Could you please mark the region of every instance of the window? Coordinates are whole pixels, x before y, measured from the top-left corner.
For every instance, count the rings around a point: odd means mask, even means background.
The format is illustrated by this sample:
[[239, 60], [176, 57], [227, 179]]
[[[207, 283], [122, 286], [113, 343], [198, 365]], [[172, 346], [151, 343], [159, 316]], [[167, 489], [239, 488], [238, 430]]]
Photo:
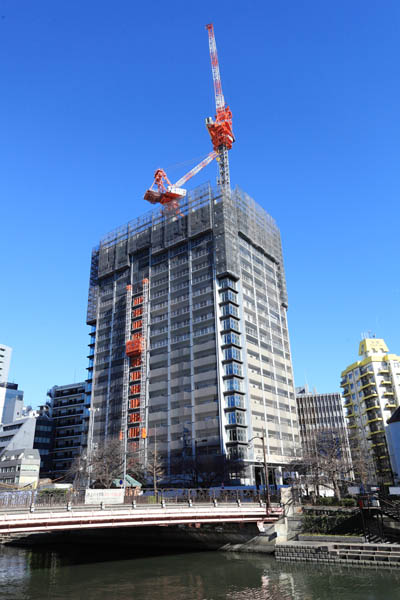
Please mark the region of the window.
[[237, 282], [232, 279], [228, 277], [225, 278], [219, 281], [219, 287], [222, 288], [229, 287], [236, 291], [237, 287]]
[[241, 380], [237, 379], [234, 377], [231, 379], [225, 380], [225, 390], [228, 391], [241, 391], [242, 387], [242, 383]]
[[245, 414], [241, 412], [237, 411], [233, 411], [235, 412], [228, 413], [227, 416], [227, 420], [228, 424], [234, 424], [245, 425]]
[[229, 432], [229, 441], [246, 441], [246, 430], [241, 428], [234, 428], [236, 429], [231, 429]]
[[224, 359], [227, 360], [236, 360], [240, 361], [242, 360], [241, 355], [241, 351], [235, 347], [231, 347], [224, 350]]
[[227, 319], [224, 319], [222, 322], [222, 328], [225, 330], [232, 329], [239, 332], [240, 330], [239, 326], [239, 322], [235, 319], [231, 318]]
[[241, 345], [240, 339], [240, 335], [238, 335], [234, 333], [231, 333], [223, 335], [223, 344], [233, 344], [239, 346]]
[[225, 375], [235, 375], [242, 376], [242, 367], [238, 363], [234, 362], [226, 364], [225, 365]]
[[226, 316], [231, 315], [238, 317], [239, 315], [238, 309], [234, 306], [231, 304], [227, 304], [222, 306], [222, 315]]
[[226, 290], [228, 291], [221, 291], [219, 292], [220, 296], [220, 302], [232, 301], [238, 304], [237, 293], [230, 290]]
[[241, 395], [237, 394], [234, 394], [226, 396], [225, 401], [226, 399], [226, 405], [228, 408], [235, 407], [244, 408], [244, 399]]

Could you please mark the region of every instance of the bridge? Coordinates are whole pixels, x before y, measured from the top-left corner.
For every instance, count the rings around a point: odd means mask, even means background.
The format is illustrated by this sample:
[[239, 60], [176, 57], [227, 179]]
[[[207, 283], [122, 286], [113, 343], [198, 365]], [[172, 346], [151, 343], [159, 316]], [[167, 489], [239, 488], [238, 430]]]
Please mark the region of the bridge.
[[180, 504], [145, 505], [139, 506], [134, 501], [131, 505], [126, 504], [105, 506], [71, 505], [64, 506], [28, 508], [13, 508], [9, 507], [0, 511], [0, 535], [23, 534], [91, 529], [101, 529], [127, 527], [190, 525], [195, 526], [202, 523], [257, 523], [261, 526], [265, 523], [274, 523], [282, 516], [283, 511], [280, 506], [272, 506], [268, 508], [262, 503], [248, 502], [242, 504], [239, 502], [222, 504], [218, 503]]

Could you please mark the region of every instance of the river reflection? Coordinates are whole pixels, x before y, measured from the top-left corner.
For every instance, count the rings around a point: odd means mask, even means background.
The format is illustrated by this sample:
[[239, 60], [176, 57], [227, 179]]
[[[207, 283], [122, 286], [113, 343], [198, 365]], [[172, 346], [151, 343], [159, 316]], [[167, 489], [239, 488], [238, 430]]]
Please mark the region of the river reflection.
[[46, 599], [99, 600], [240, 600], [400, 600], [400, 571], [348, 568], [277, 563], [272, 557], [262, 555], [226, 554], [215, 552], [209, 552], [129, 559], [118, 557], [100, 549], [78, 548], [49, 551], [29, 550], [2, 546], [0, 550], [0, 600], [42, 600]]

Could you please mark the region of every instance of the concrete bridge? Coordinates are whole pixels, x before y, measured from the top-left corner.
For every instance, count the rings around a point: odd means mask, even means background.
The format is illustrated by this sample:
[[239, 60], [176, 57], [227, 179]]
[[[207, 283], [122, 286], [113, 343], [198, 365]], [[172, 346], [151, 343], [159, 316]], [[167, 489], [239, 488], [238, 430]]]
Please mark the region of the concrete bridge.
[[131, 505], [89, 506], [85, 505], [61, 507], [37, 507], [33, 510], [12, 508], [0, 511], [0, 535], [41, 533], [49, 532], [130, 527], [193, 525], [204, 523], [257, 523], [261, 527], [266, 523], [273, 523], [277, 521], [284, 511], [278, 506], [272, 506], [268, 509], [259, 503], [246, 502], [242, 504], [239, 502], [230, 504], [208, 503], [192, 505], [184, 504], [168, 504], [161, 506], [147, 505], [139, 506]]

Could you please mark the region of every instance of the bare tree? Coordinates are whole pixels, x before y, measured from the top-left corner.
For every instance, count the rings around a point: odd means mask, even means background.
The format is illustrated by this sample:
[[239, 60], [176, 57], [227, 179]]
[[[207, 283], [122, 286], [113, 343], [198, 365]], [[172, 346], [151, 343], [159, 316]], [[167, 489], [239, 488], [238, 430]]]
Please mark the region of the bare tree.
[[301, 460], [292, 462], [290, 470], [299, 472], [300, 482], [307, 488], [312, 487], [315, 493], [319, 496], [320, 486], [324, 486], [333, 490], [335, 496], [340, 500], [342, 495], [341, 489], [344, 484], [350, 482], [353, 478], [353, 471], [352, 462], [348, 453], [348, 448], [346, 438], [339, 431], [333, 430], [317, 431], [313, 435], [309, 437], [307, 445], [303, 449]]
[[[104, 488], [110, 488], [114, 480], [123, 478], [125, 458], [124, 454], [125, 452], [123, 443], [117, 438], [110, 438], [99, 444], [89, 456], [86, 451], [76, 458], [72, 464], [66, 476], [74, 481], [77, 487], [90, 480], [97, 486]], [[128, 454], [126, 458], [126, 473], [136, 478], [143, 479], [143, 470], [138, 459], [134, 456]]]
[[158, 492], [157, 484], [162, 478], [164, 474], [163, 462], [162, 457], [158, 454], [156, 449], [153, 451], [149, 451], [147, 458], [147, 472], [148, 476], [152, 479], [155, 496]]
[[242, 460], [230, 458], [225, 455], [219, 454], [201, 454], [196, 456], [186, 456], [176, 457], [172, 465], [172, 473], [177, 477], [181, 477], [185, 485], [196, 487], [204, 487], [219, 486], [230, 481], [231, 477], [238, 479], [244, 475], [246, 470], [246, 465]]
[[370, 455], [361, 447], [356, 444], [352, 446], [352, 460], [354, 472], [354, 481], [366, 490], [367, 486], [375, 483], [375, 470]]
[[65, 476], [64, 480], [73, 482], [75, 488], [77, 489], [85, 487], [88, 481], [89, 474], [88, 465], [87, 452], [85, 449], [80, 455], [76, 456], [74, 460], [71, 464]]

